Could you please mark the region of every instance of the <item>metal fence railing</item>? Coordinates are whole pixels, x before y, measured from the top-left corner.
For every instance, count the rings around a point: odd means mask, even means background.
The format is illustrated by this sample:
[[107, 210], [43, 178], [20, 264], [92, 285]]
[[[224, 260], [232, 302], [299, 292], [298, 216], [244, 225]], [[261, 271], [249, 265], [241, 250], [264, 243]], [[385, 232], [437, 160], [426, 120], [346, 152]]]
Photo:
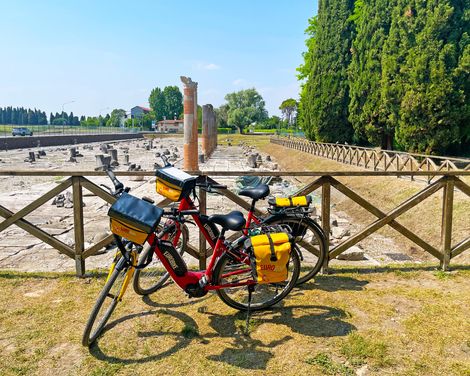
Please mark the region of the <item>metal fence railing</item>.
[[93, 126], [49, 125], [8, 125], [0, 124], [0, 137], [9, 137], [13, 136], [13, 128], [25, 128], [29, 131], [31, 131], [34, 136], [49, 135], [69, 135], [92, 134], [128, 133], [136, 133], [145, 130], [141, 127], [117, 127]]

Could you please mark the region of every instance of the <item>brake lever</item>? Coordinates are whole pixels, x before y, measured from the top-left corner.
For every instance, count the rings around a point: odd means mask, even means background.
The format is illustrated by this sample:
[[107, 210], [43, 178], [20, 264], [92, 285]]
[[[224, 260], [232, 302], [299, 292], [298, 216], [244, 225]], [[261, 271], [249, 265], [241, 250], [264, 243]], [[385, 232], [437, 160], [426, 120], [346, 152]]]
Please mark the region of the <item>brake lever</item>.
[[110, 193], [110, 194], [114, 195], [113, 191], [112, 190], [110, 187], [104, 184], [101, 184], [99, 185], [107, 189]]

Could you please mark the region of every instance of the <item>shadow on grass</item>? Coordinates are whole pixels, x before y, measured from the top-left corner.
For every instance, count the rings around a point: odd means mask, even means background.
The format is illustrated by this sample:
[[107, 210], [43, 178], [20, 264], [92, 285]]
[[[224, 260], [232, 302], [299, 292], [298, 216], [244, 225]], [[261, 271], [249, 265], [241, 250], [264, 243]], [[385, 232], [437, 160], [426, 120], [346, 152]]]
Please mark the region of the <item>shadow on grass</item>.
[[357, 291], [361, 291], [369, 282], [365, 280], [359, 280], [351, 277], [332, 275], [327, 276], [325, 275], [317, 275], [313, 282], [312, 280], [298, 286], [299, 291], [306, 290], [321, 290], [329, 292], [340, 291], [344, 290]]
[[[137, 336], [141, 338], [157, 337], [162, 336], [170, 336], [177, 339], [177, 342], [169, 348], [156, 354], [140, 358], [127, 358], [110, 355], [106, 353], [101, 349], [99, 339], [89, 348], [90, 354], [99, 360], [110, 363], [139, 364], [157, 361], [169, 356], [188, 346], [194, 337], [193, 335], [185, 335], [180, 331], [154, 331], [138, 332]], [[191, 328], [194, 333], [198, 333], [198, 327], [196, 322], [189, 316], [184, 313], [166, 309], [161, 309], [132, 314], [120, 318], [105, 326], [104, 330], [101, 334], [100, 338], [107, 332], [112, 330], [116, 326], [126, 321], [131, 320], [137, 317], [141, 317], [158, 314], [171, 316], [174, 318], [183, 322], [186, 328]], [[153, 348], [152, 351], [158, 351], [158, 348]], [[112, 335], [112, 332], [107, 334]]]
[[[171, 303], [161, 303], [157, 301], [150, 297], [150, 295], [146, 295], [148, 296], [142, 296], [142, 301], [146, 304], [152, 307], [159, 308], [179, 308], [185, 306], [198, 304], [201, 302], [210, 298], [210, 295], [207, 295], [201, 298], [194, 298], [188, 299], [183, 302]], [[154, 294], [158, 294], [158, 291]]]
[[40, 279], [49, 280], [67, 278], [72, 278], [83, 279], [92, 278], [105, 279], [109, 273], [106, 271], [95, 271], [88, 273], [84, 277], [79, 277], [73, 272], [24, 272], [16, 271], [0, 270], [0, 279]]
[[279, 340], [272, 341], [266, 345], [261, 340], [256, 340], [240, 335], [233, 338], [235, 339], [232, 347], [224, 349], [221, 354], [208, 356], [207, 359], [218, 362], [222, 362], [241, 368], [255, 370], [266, 370], [268, 361], [275, 356], [270, 352], [265, 350], [274, 348], [292, 339], [292, 336], [286, 336]]
[[[252, 315], [250, 319], [254, 326], [265, 324], [275, 324], [279, 326], [279, 332], [282, 333], [282, 326], [288, 327], [293, 331], [303, 335], [315, 337], [326, 337], [345, 336], [357, 328], [341, 319], [347, 318], [347, 314], [343, 310], [326, 306], [313, 306], [299, 305], [272, 309], [272, 311], [261, 311]], [[245, 312], [238, 312], [233, 315], [225, 316], [214, 313], [209, 313], [210, 325], [220, 337], [235, 338], [232, 346], [223, 350], [221, 354], [208, 356], [208, 360], [223, 362], [240, 368], [260, 370], [266, 369], [268, 361], [274, 356], [271, 352], [267, 351], [292, 339], [292, 336], [285, 336], [281, 339], [272, 341], [266, 344], [261, 341], [242, 335], [243, 328], [237, 326], [237, 322], [243, 322], [245, 318]]]
[[[350, 333], [355, 327], [349, 323], [341, 320], [348, 317], [345, 311], [340, 309], [326, 306], [314, 305], [296, 305], [298, 306], [277, 307], [267, 311], [260, 311], [252, 314], [251, 318], [259, 325], [267, 323], [287, 326], [293, 331], [303, 335], [315, 337], [327, 337], [344, 336]], [[208, 313], [210, 316], [210, 326], [221, 336], [230, 337], [239, 331], [236, 324], [237, 320], [243, 320], [246, 314], [243, 312], [238, 312], [230, 316], [219, 315], [215, 313]]]

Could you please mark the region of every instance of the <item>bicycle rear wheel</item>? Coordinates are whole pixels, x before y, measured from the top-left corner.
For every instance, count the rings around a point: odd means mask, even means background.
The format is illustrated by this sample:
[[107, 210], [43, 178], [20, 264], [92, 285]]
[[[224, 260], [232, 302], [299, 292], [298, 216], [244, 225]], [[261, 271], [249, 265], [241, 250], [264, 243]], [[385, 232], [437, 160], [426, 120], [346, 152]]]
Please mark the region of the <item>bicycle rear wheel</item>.
[[286, 215], [282, 216], [275, 216], [272, 218], [267, 218], [263, 224], [273, 225], [284, 224], [288, 225], [292, 230], [292, 237], [294, 235], [295, 243], [299, 250], [301, 255], [301, 269], [297, 284], [298, 285], [306, 282], [313, 278], [320, 270], [327, 256], [326, 251], [326, 240], [322, 230], [312, 219], [308, 218], [300, 217], [293, 215]]
[[128, 266], [126, 261], [122, 256], [114, 263], [114, 268], [109, 276], [105, 285], [101, 291], [91, 312], [82, 337], [82, 343], [84, 346], [88, 346], [92, 345], [102, 332], [111, 315], [120, 301], [125, 290], [132, 277], [134, 269]]
[[[294, 287], [298, 278], [300, 269], [300, 259], [297, 251], [293, 249], [287, 266], [288, 270], [288, 279], [284, 282], [280, 283], [262, 284], [255, 284], [250, 306], [250, 311], [255, 311], [265, 309], [281, 301]], [[214, 275], [213, 280], [214, 284], [219, 285], [243, 282], [254, 281], [251, 268], [249, 265], [238, 261], [228, 253], [223, 253], [214, 270]], [[233, 308], [244, 311], [248, 309], [248, 287], [246, 286], [231, 287], [222, 289], [216, 291], [221, 300], [228, 305]], [[240, 272], [236, 274], [232, 273]]]
[[[148, 295], [153, 293], [164, 286], [170, 276], [159, 259], [154, 255], [150, 264], [142, 269], [137, 269], [134, 275], [133, 286], [135, 292], [139, 295]], [[188, 241], [189, 233], [186, 226], [182, 226], [181, 234], [175, 249], [183, 256]], [[150, 253], [155, 251], [153, 247], [147, 247], [141, 254], [139, 260], [139, 265], [146, 261]], [[167, 240], [173, 241], [176, 232], [172, 232]], [[157, 231], [161, 231], [160, 227]]]

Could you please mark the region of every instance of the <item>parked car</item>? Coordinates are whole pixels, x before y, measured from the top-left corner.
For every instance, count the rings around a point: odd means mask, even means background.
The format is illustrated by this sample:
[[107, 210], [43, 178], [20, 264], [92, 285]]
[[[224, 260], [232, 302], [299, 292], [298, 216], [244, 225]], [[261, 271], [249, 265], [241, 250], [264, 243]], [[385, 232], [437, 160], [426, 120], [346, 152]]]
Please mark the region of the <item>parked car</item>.
[[25, 127], [22, 127], [18, 128], [13, 128], [12, 131], [12, 136], [33, 136], [33, 132], [29, 129]]

